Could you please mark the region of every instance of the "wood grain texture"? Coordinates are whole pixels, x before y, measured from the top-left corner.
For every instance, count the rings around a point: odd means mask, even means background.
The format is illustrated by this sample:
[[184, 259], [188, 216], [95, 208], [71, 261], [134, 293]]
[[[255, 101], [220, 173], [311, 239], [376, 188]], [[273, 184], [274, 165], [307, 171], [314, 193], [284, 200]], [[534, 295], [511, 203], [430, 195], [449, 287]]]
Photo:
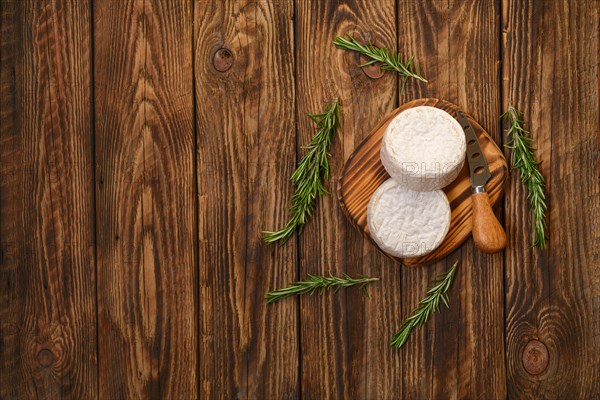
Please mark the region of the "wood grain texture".
[[296, 1], [296, 33], [298, 120], [298, 145], [307, 144], [314, 133], [314, 126], [304, 113], [321, 111], [327, 102], [336, 97], [341, 99], [342, 125], [331, 147], [331, 178], [326, 185], [332, 194], [318, 199], [315, 213], [299, 238], [300, 276], [304, 278], [308, 274], [361, 274], [380, 277], [381, 281], [371, 287], [367, 299], [359, 290], [350, 290], [333, 295], [301, 297], [302, 395], [308, 399], [343, 398], [396, 398], [402, 393], [400, 354], [389, 345], [393, 333], [400, 323], [400, 270], [360, 236], [346, 220], [335, 196], [344, 162], [377, 122], [397, 105], [397, 76], [391, 73], [384, 74], [380, 79], [371, 79], [358, 67], [360, 60], [357, 54], [335, 49], [332, 43], [336, 35], [352, 34], [360, 40], [372, 40], [375, 44], [396, 47], [395, 1], [378, 1], [374, 3], [361, 1]]
[[[493, 399], [505, 397], [503, 317], [503, 254], [486, 255], [476, 250], [470, 238], [466, 243], [444, 260], [428, 268], [404, 269], [402, 279], [402, 315], [408, 315], [424, 295], [431, 280], [444, 271], [457, 259], [461, 259], [450, 295], [450, 308], [433, 317], [426, 328], [414, 333], [402, 352], [404, 398], [470, 398]], [[406, 54], [414, 54], [429, 84], [409, 82], [401, 103], [413, 98], [426, 97], [440, 98], [455, 103], [474, 117], [497, 143], [501, 143], [498, 120], [500, 105], [498, 72], [499, 48], [498, 40], [499, 18], [499, 3], [491, 1], [459, 1], [450, 0], [429, 2], [415, 1], [398, 1], [399, 49]]]
[[[394, 399], [467, 398], [490, 399], [600, 399], [600, 174], [598, 50], [599, 0], [432, 0], [0, 0], [0, 399], [236, 398], [241, 399]], [[443, 260], [422, 268], [406, 268], [384, 256], [346, 220], [336, 198], [344, 163], [383, 117], [409, 100], [433, 97], [453, 102], [473, 116], [498, 144], [503, 144], [499, 115], [510, 103], [523, 111], [538, 148], [549, 196], [549, 248], [543, 252], [532, 247], [531, 215], [518, 173], [513, 173], [497, 208], [510, 240], [504, 254], [484, 255], [469, 240]], [[339, 96], [342, 102], [342, 127], [332, 145], [330, 195], [322, 197], [303, 233], [283, 246], [261, 244], [260, 231], [285, 224], [293, 188], [289, 178], [315, 128], [304, 113], [321, 111], [327, 102]], [[357, 66], [365, 59], [331, 45], [336, 35], [349, 33], [416, 57], [429, 84], [410, 81], [402, 95], [396, 74]], [[388, 346], [392, 335], [424, 295], [432, 279], [460, 258], [448, 308], [437, 314], [398, 351]], [[379, 276], [366, 298], [356, 289], [292, 299], [266, 306], [264, 293], [311, 273]]]
[[133, 0], [129, 1], [94, 1], [96, 143], [98, 270], [99, 398], [197, 398], [197, 342], [195, 292], [196, 267], [195, 248], [194, 149], [192, 70], [192, 10], [190, 1]]
[[3, 1], [0, 7], [0, 265], [0, 399], [95, 398], [97, 389], [96, 366], [96, 321], [92, 149], [89, 2], [39, 1]]
[[537, 155], [542, 160], [541, 171], [546, 179], [549, 198], [548, 222], [549, 246], [544, 252], [532, 247], [532, 224], [526, 192], [520, 183], [518, 172], [512, 175], [510, 195], [505, 204], [506, 225], [509, 237], [509, 245], [506, 257], [506, 317], [507, 379], [508, 395], [513, 398], [600, 398], [600, 366], [598, 362], [600, 351], [600, 222], [599, 148], [598, 135], [600, 131], [598, 88], [599, 8], [599, 1], [549, 2], [517, 1], [503, 1], [503, 27], [504, 65], [503, 70], [504, 110], [511, 104], [524, 112], [528, 127], [537, 145]]
[[[380, 155], [381, 142], [386, 128], [393, 119], [402, 112], [412, 107], [425, 106], [435, 107], [443, 110], [455, 117], [459, 108], [454, 104], [438, 99], [426, 98], [411, 101], [402, 105], [384, 117], [358, 146], [345, 164], [340, 181], [338, 195], [342, 209], [353, 225], [372, 243], [376, 246], [370, 235], [367, 222], [367, 214], [368, 204], [372, 195], [382, 183], [390, 178], [381, 162]], [[424, 265], [444, 258], [470, 237], [473, 224], [471, 202], [471, 184], [467, 160], [454, 182], [443, 189], [447, 196], [452, 210], [450, 227], [445, 239], [437, 249], [425, 256], [403, 259], [391, 257], [406, 265]], [[501, 150], [484, 130], [472, 117], [468, 117], [474, 129], [486, 158], [491, 177], [486, 185], [492, 204], [496, 203], [504, 192], [504, 184], [507, 172], [507, 163]]]
[[293, 1], [196, 1], [195, 6], [195, 29], [194, 37], [197, 107], [200, 269], [200, 344], [201, 354], [200, 379], [200, 398], [255, 399], [299, 398], [299, 350], [296, 299], [289, 299], [274, 305], [266, 305], [264, 297], [268, 290], [284, 286], [297, 278], [297, 257], [295, 240], [291, 240], [284, 246], [263, 244], [262, 231], [282, 227], [288, 219], [289, 196], [293, 189], [289, 179], [296, 162]]

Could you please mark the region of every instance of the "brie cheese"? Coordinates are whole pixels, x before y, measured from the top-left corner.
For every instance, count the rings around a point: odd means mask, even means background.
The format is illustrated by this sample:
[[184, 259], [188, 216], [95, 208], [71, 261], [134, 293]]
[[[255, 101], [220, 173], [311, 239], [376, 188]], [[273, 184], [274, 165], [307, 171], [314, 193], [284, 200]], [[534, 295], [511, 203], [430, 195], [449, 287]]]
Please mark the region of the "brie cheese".
[[444, 192], [440, 190], [426, 192], [412, 191], [401, 186], [394, 179], [389, 179], [378, 188], [371, 198], [368, 207], [367, 221], [370, 235], [382, 250], [391, 255], [403, 258], [422, 256], [432, 251], [441, 244], [448, 231], [450, 224], [451, 212], [448, 200]]
[[382, 164], [393, 179], [406, 188], [417, 191], [428, 191], [440, 189], [448, 185], [456, 178], [463, 166], [466, 152], [465, 134], [461, 126], [456, 119], [446, 112], [438, 108], [426, 106], [420, 106], [405, 110], [393, 119], [385, 131], [380, 152]]

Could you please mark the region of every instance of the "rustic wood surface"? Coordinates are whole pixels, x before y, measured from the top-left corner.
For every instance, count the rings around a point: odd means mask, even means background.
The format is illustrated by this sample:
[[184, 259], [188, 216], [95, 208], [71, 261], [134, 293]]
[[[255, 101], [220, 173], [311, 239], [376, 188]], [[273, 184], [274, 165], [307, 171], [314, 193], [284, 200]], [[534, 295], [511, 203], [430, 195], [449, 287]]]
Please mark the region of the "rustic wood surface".
[[[517, 2], [503, 3], [503, 89], [505, 106], [512, 103], [529, 116], [527, 126], [536, 140], [549, 193], [549, 245], [546, 251], [507, 251], [505, 255], [505, 308], [507, 371], [509, 397], [565, 398], [600, 398], [600, 250], [600, 116], [598, 64], [600, 2]], [[525, 209], [518, 206], [528, 200], [516, 176], [512, 176], [504, 210], [510, 249], [531, 249], [531, 221]]]
[[94, 54], [94, 84], [96, 188], [96, 235], [98, 326], [98, 362], [99, 398], [139, 397], [192, 398], [198, 395], [197, 369], [188, 367], [198, 364], [196, 313], [196, 285], [191, 284], [197, 278], [195, 248], [195, 144], [192, 78], [192, 10], [189, 2], [170, 3], [159, 0], [93, 1]]
[[[508, 383], [505, 373], [503, 291], [503, 254], [485, 255], [475, 249], [471, 239], [452, 255], [426, 269], [404, 269], [402, 278], [403, 315], [407, 315], [423, 295], [430, 281], [457, 259], [462, 259], [450, 297], [451, 308], [439, 316], [427, 327], [412, 338], [403, 352], [404, 378], [403, 385], [405, 398], [505, 398]], [[416, 55], [430, 84], [410, 84], [401, 99], [402, 103], [414, 98], [429, 97], [440, 98], [459, 105], [481, 124], [498, 143], [502, 143], [499, 127], [500, 103], [499, 71], [500, 65], [499, 20], [502, 10], [497, 2], [452, 0], [425, 2], [398, 2], [399, 32], [407, 32], [400, 37], [399, 48]]]
[[[368, 228], [367, 219], [368, 204], [372, 195], [382, 183], [390, 178], [380, 160], [381, 143], [386, 129], [394, 118], [402, 112], [413, 107], [426, 106], [440, 108], [456, 118], [460, 107], [440, 99], [426, 98], [411, 101], [402, 105], [384, 117], [358, 146], [349, 158], [342, 171], [338, 193], [341, 208], [354, 226], [370, 241], [375, 245]], [[405, 265], [421, 266], [445, 258], [469, 237], [473, 226], [471, 188], [468, 163], [466, 162], [455, 180], [443, 189], [448, 199], [451, 209], [451, 221], [448, 233], [439, 247], [430, 253], [420, 257], [400, 259], [390, 256]], [[504, 186], [508, 172], [507, 163], [502, 151], [494, 141], [474, 119], [467, 115], [474, 130], [486, 159], [491, 176], [486, 185], [486, 190], [489, 195], [490, 204], [495, 205], [504, 193]]]
[[297, 276], [297, 250], [293, 240], [285, 246], [267, 246], [262, 243], [260, 232], [285, 223], [287, 204], [292, 187], [289, 179], [296, 162], [294, 56], [287, 43], [293, 43], [293, 5], [291, 1], [267, 2], [238, 1], [234, 2], [200, 1], [195, 3], [194, 34], [197, 152], [197, 167], [199, 218], [199, 283], [200, 306], [198, 311], [200, 351], [199, 393], [201, 398], [293, 398], [299, 396], [298, 377], [299, 364], [298, 317], [298, 301], [293, 299], [276, 307], [265, 307], [264, 295], [270, 288], [282, 286]]
[[401, 320], [401, 293], [398, 289], [402, 271], [360, 236], [344, 216], [337, 200], [338, 179], [345, 161], [377, 122], [391, 110], [397, 107], [397, 77], [393, 74], [382, 75], [380, 79], [371, 79], [358, 66], [360, 62], [358, 55], [335, 49], [331, 42], [338, 35], [349, 33], [378, 44], [396, 46], [395, 0], [378, 1], [376, 8], [368, 2], [358, 0], [349, 2], [341, 1], [296, 1], [296, 33], [298, 146], [308, 142], [314, 133], [314, 125], [304, 114], [322, 109], [324, 103], [338, 97], [342, 105], [342, 128], [332, 144], [331, 177], [327, 185], [332, 195], [322, 198], [312, 220], [299, 238], [299, 276], [304, 278], [308, 274], [363, 274], [382, 278], [367, 302], [359, 290], [351, 290], [333, 295], [304, 297], [300, 299], [299, 337], [301, 360], [301, 396], [308, 399], [339, 398], [375, 398], [398, 397], [402, 391], [400, 354], [389, 346], [390, 336]]
[[[0, 0], [0, 399], [110, 399], [125, 398], [204, 399], [359, 398], [600, 399], [600, 114], [598, 69], [600, 1], [596, 0], [431, 0]], [[426, 97], [445, 99], [468, 111], [500, 146], [506, 141], [499, 115], [511, 104], [522, 110], [536, 142], [548, 188], [549, 247], [543, 251], [532, 247], [531, 215], [518, 173], [511, 173], [496, 210], [508, 234], [508, 247], [491, 257], [476, 250], [470, 238], [446, 258], [421, 268], [404, 267], [384, 256], [346, 219], [335, 195], [344, 163], [376, 124], [400, 104]], [[331, 148], [330, 196], [322, 197], [303, 233], [283, 246], [262, 244], [260, 231], [284, 225], [293, 188], [289, 177], [315, 129], [304, 113], [320, 111], [335, 96], [342, 101], [342, 126]], [[396, 74], [358, 67], [362, 57], [332, 47], [334, 36], [348, 34], [416, 56], [429, 83], [409, 81], [403, 93]], [[390, 337], [424, 294], [431, 279], [461, 258], [448, 308], [437, 314], [398, 351], [389, 347]], [[267, 307], [263, 293], [302, 277], [328, 273], [379, 276], [366, 298], [357, 289], [291, 299]]]
[[28, 398], [93, 398], [97, 396], [98, 378], [97, 319], [94, 200], [92, 85], [90, 5], [87, 1], [68, 3], [61, 1], [31, 1], [1, 2], [0, 9], [0, 260], [0, 398], [5, 399]]

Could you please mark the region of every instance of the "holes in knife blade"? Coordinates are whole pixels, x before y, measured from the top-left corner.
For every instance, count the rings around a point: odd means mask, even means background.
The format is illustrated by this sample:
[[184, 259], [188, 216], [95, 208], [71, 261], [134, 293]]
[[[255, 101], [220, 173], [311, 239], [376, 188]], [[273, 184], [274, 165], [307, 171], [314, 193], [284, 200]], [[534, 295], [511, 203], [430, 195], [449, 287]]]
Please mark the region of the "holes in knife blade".
[[467, 144], [470, 145], [471, 145], [475, 144], [476, 140], [474, 139], [470, 139], [472, 140], [469, 140]]
[[480, 166], [476, 168], [475, 167], [474, 173], [477, 174], [482, 174], [484, 172], [484, 168]]
[[478, 158], [477, 157], [481, 154], [477, 152], [475, 154], [474, 152], [471, 156], [472, 159]]

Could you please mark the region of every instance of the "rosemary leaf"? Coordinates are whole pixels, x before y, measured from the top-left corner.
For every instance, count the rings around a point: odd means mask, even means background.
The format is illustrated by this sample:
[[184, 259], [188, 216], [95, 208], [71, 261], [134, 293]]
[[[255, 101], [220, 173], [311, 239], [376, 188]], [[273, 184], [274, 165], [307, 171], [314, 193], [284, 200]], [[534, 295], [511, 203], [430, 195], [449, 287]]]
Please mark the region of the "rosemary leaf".
[[423, 82], [427, 82], [420, 72], [418, 66], [413, 57], [405, 59], [400, 54], [396, 54], [386, 48], [379, 48], [370, 43], [364, 44], [360, 43], [352, 37], [345, 38], [337, 36], [333, 42], [336, 47], [340, 49], [358, 52], [370, 60], [359, 67], [365, 67], [377, 63], [381, 63], [381, 69], [386, 70], [392, 70], [398, 72], [402, 78], [402, 92], [408, 78], [413, 78]]
[[339, 125], [339, 100], [337, 99], [328, 105], [325, 111], [320, 114], [306, 114], [317, 125], [317, 131], [309, 145], [305, 147], [306, 151], [291, 178], [295, 186], [296, 190], [291, 199], [292, 205], [291, 210], [292, 216], [286, 225], [278, 231], [264, 231], [263, 240], [267, 243], [279, 242], [285, 243], [297, 230], [301, 230], [314, 210], [314, 203], [317, 197], [328, 193], [321, 180], [329, 178], [329, 155], [328, 151], [335, 133]]
[[533, 144], [533, 139], [529, 136], [529, 132], [523, 128], [522, 113], [515, 108], [511, 106], [501, 117], [509, 124], [507, 135], [509, 142], [504, 145], [512, 150], [511, 164], [513, 168], [519, 170], [522, 184], [527, 188], [530, 207], [533, 214], [534, 226], [534, 246], [538, 246], [542, 249], [546, 247], [546, 212], [547, 208], [545, 194], [545, 181], [539, 167], [540, 161], [535, 158], [535, 148]]
[[329, 288], [333, 288], [336, 293], [340, 288], [348, 288], [357, 285], [362, 289], [366, 290], [366, 285], [379, 280], [379, 278], [372, 278], [361, 276], [353, 278], [346, 274], [341, 277], [337, 277], [330, 274], [329, 276], [316, 276], [308, 274], [308, 278], [304, 281], [292, 282], [288, 287], [268, 292], [265, 297], [269, 304], [290, 296], [304, 294], [311, 294], [318, 290], [321, 292], [325, 289]]
[[448, 271], [438, 277], [434, 282], [434, 286], [427, 291], [427, 296], [419, 302], [419, 305], [403, 323], [399, 331], [393, 336], [391, 344], [393, 347], [400, 348], [407, 342], [412, 332], [415, 327], [421, 327], [428, 319], [431, 314], [439, 311], [439, 307], [440, 299], [448, 309], [449, 305], [447, 293], [453, 281], [458, 261], [456, 261]]

